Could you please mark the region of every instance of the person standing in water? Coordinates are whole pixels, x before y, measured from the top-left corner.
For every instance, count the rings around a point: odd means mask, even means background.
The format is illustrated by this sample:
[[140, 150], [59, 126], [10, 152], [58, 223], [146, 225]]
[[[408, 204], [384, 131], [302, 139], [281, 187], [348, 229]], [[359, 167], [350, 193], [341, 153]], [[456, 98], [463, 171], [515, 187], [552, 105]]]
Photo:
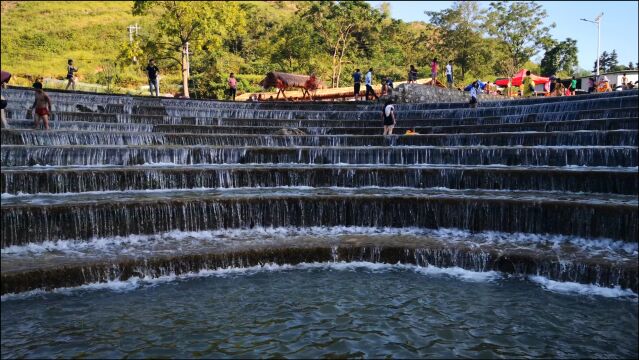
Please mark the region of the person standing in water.
[[78, 68], [74, 67], [72, 59], [69, 59], [68, 62], [67, 70], [67, 74], [66, 78], [68, 79], [68, 83], [67, 84], [66, 89], [67, 91], [71, 85], [73, 91], [74, 89], [75, 91], [75, 85], [76, 85], [74, 72], [75, 74], [78, 70]]
[[49, 125], [48, 121], [51, 110], [51, 103], [50, 99], [46, 93], [42, 89], [42, 83], [38, 81], [33, 84], [33, 86], [35, 89], [35, 100], [30, 110], [35, 110], [34, 115], [34, 129], [38, 129], [40, 120], [41, 118], [44, 124], [45, 129], [49, 130]]
[[449, 89], [452, 89], [453, 85], [453, 75], [452, 60], [448, 62], [448, 63], [446, 66], [446, 72], [447, 84]]
[[431, 82], [432, 86], [435, 86], [435, 84], [438, 72], [438, 62], [436, 56], [431, 63], [431, 77], [432, 81]]
[[576, 91], [577, 84], [577, 80], [576, 80], [575, 76], [573, 76], [571, 82], [570, 86], [570, 90], [571, 96], [574, 96]]
[[396, 123], [396, 118], [395, 111], [392, 100], [388, 100], [385, 104], [382, 112], [382, 116], [384, 128], [383, 135], [392, 135], [393, 130]]
[[361, 76], [360, 69], [356, 69], [356, 70], [353, 74], [354, 91], [354, 95], [355, 101], [359, 101], [360, 96]]
[[476, 108], [478, 102], [477, 99], [477, 90], [479, 86], [479, 85], [478, 81], [474, 81], [472, 85], [470, 91], [470, 97], [471, 95], [470, 102], [470, 107], [472, 108]]

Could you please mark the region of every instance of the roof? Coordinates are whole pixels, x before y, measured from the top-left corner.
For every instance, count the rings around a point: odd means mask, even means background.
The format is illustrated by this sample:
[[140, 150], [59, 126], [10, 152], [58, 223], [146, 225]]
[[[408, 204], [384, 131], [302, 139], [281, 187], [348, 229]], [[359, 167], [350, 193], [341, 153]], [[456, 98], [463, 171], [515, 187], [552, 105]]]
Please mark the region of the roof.
[[[280, 72], [269, 72], [263, 80], [258, 84], [264, 88], [271, 88], [276, 86], [277, 79], [281, 80], [287, 87], [304, 87], [305, 83], [310, 79], [310, 76], [304, 75], [292, 74]], [[317, 79], [318, 87], [321, 88], [325, 88], [321, 80]]]
[[[629, 70], [615, 71], [602, 73], [601, 72], [599, 76], [609, 75], [622, 74], [627, 73], [625, 74], [634, 73], [639, 73], [639, 69], [635, 69], [633, 70]], [[590, 75], [582, 76], [577, 76], [574, 78], [579, 79], [589, 78], [597, 75], [593, 74], [588, 74]]]

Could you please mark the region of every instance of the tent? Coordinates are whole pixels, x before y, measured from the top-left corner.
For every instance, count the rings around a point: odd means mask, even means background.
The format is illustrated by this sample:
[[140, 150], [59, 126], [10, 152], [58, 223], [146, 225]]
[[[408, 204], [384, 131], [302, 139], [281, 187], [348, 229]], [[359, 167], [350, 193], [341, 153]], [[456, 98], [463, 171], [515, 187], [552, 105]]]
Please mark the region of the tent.
[[[523, 79], [526, 73], [527, 69], [521, 69], [520, 71], [513, 75], [512, 82], [512, 86], [520, 86]], [[535, 84], [546, 84], [551, 80], [547, 77], [543, 77], [532, 74], [530, 76]], [[508, 86], [508, 78], [503, 78], [501, 79], [497, 79], [494, 83], [500, 86]]]

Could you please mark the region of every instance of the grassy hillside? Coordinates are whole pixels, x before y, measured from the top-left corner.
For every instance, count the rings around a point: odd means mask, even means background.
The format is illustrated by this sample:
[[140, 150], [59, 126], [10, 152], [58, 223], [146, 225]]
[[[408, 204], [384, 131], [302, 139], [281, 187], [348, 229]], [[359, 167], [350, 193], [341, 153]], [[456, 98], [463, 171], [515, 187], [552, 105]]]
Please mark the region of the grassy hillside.
[[91, 2], [40, 2], [15, 1], [4, 4], [1, 20], [1, 56], [2, 68], [10, 71], [18, 77], [27, 78], [42, 76], [62, 79], [65, 75], [67, 59], [72, 58], [80, 69], [78, 76], [80, 81], [94, 82], [97, 69], [116, 58], [120, 45], [129, 38], [126, 27], [137, 22], [143, 27], [150, 25], [150, 17], [134, 17], [131, 13], [132, 2]]

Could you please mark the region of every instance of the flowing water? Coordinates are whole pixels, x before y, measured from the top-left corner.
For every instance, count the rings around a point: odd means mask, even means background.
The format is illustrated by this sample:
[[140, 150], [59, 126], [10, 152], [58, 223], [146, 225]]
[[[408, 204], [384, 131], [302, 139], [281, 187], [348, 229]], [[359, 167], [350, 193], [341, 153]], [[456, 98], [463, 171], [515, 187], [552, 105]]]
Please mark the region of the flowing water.
[[[638, 231], [638, 91], [536, 99], [481, 101], [477, 110], [461, 103], [397, 104], [399, 135], [380, 136], [379, 106], [361, 103], [244, 103], [53, 92], [52, 131], [33, 130], [31, 117], [32, 91], [23, 89], [7, 90], [9, 128], [1, 131], [0, 165], [1, 221], [2, 358], [223, 357], [401, 357], [637, 357]], [[412, 127], [421, 134], [401, 136]]]
[[121, 282], [6, 299], [2, 304], [2, 357], [63, 357], [113, 358], [120, 357], [228, 358], [269, 357], [313, 358], [326, 357], [408, 358], [425, 357], [548, 357], [557, 358], [612, 357], [633, 358], [637, 356], [637, 296], [622, 291], [575, 286], [536, 279], [508, 278], [495, 273], [474, 273], [453, 269], [422, 268], [361, 263], [326, 263], [204, 272], [168, 282], [172, 277], [157, 280]]

